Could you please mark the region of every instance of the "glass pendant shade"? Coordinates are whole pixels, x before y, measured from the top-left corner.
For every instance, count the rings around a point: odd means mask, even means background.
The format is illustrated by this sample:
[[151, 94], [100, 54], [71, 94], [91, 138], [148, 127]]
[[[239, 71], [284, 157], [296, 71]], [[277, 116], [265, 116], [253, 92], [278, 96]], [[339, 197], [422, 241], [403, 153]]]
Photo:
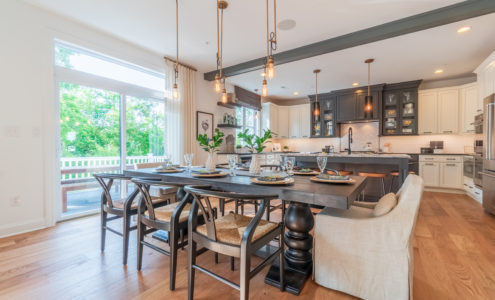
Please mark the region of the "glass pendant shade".
[[313, 114], [314, 114], [314, 118], [315, 122], [319, 122], [320, 120], [320, 107], [319, 102], [316, 101], [315, 104]]
[[220, 93], [222, 91], [222, 87], [221, 80], [219, 75], [218, 73], [215, 77], [215, 82], [214, 89], [215, 87], [215, 92]]
[[173, 99], [178, 99], [179, 95], [178, 87], [176, 83], [174, 83], [173, 87], [173, 91], [172, 93]]
[[262, 96], [266, 97], [268, 94], [267, 83], [266, 78], [264, 81], [263, 79], [262, 90]]
[[222, 95], [221, 99], [222, 103], [228, 103], [228, 97], [225, 87], [222, 91]]
[[371, 96], [365, 96], [365, 113], [367, 117], [373, 118], [373, 97]]

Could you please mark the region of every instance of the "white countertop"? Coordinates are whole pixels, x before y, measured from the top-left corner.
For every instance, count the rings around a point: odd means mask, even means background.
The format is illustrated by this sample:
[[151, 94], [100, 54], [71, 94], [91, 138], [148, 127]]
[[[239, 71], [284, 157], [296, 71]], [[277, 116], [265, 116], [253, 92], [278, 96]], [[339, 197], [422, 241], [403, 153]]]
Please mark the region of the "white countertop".
[[376, 153], [371, 153], [373, 152], [367, 153], [360, 152], [358, 153], [351, 153], [350, 155], [346, 153], [327, 153], [323, 154], [319, 153], [291, 153], [283, 154], [281, 155], [292, 156], [296, 156], [301, 157], [305, 156], [310, 157], [322, 156], [335, 157], [345, 157], [368, 158], [405, 158], [409, 159], [410, 157], [409, 155], [405, 154], [398, 154]]

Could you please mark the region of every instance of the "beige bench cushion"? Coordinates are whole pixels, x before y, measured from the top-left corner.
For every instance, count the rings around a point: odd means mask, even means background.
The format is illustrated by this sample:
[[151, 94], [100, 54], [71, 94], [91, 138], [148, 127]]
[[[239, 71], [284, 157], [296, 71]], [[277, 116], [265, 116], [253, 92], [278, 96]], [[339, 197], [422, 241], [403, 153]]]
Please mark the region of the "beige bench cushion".
[[373, 216], [377, 217], [382, 216], [390, 212], [397, 204], [397, 199], [395, 194], [393, 193], [389, 193], [380, 198], [380, 199], [373, 210]]
[[[252, 218], [247, 216], [231, 213], [215, 220], [216, 233], [217, 241], [234, 245], [240, 245], [245, 230]], [[278, 226], [276, 223], [271, 222], [261, 219], [256, 228], [252, 238], [253, 242], [261, 238]], [[206, 225], [197, 226], [197, 232], [207, 237], [207, 232]]]

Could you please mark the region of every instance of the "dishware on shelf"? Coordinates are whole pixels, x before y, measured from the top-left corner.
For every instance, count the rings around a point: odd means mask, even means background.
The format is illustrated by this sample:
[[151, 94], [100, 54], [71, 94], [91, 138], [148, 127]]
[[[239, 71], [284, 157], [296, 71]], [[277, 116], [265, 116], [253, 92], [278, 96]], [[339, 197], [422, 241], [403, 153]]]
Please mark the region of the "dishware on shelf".
[[231, 154], [227, 156], [229, 166], [230, 176], [234, 176], [237, 174], [235, 174], [237, 159], [237, 155], [236, 155]]
[[317, 163], [320, 170], [320, 174], [323, 174], [326, 167], [327, 161], [327, 156], [325, 156], [319, 155], [321, 156], [317, 156]]
[[194, 154], [192, 153], [186, 153], [185, 155], [184, 153], [184, 158], [186, 166], [186, 171], [190, 173], [191, 171], [192, 163], [194, 156]]

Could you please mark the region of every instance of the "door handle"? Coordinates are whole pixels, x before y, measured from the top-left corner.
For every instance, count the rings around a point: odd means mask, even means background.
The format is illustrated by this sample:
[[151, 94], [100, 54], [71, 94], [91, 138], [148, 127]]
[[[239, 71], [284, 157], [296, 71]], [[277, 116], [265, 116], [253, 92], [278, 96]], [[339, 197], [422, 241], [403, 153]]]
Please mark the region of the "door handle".
[[454, 166], [455, 168], [456, 164], [446, 164], [446, 166]]
[[495, 178], [495, 175], [490, 174], [483, 172], [479, 172], [477, 173], [488, 177]]

